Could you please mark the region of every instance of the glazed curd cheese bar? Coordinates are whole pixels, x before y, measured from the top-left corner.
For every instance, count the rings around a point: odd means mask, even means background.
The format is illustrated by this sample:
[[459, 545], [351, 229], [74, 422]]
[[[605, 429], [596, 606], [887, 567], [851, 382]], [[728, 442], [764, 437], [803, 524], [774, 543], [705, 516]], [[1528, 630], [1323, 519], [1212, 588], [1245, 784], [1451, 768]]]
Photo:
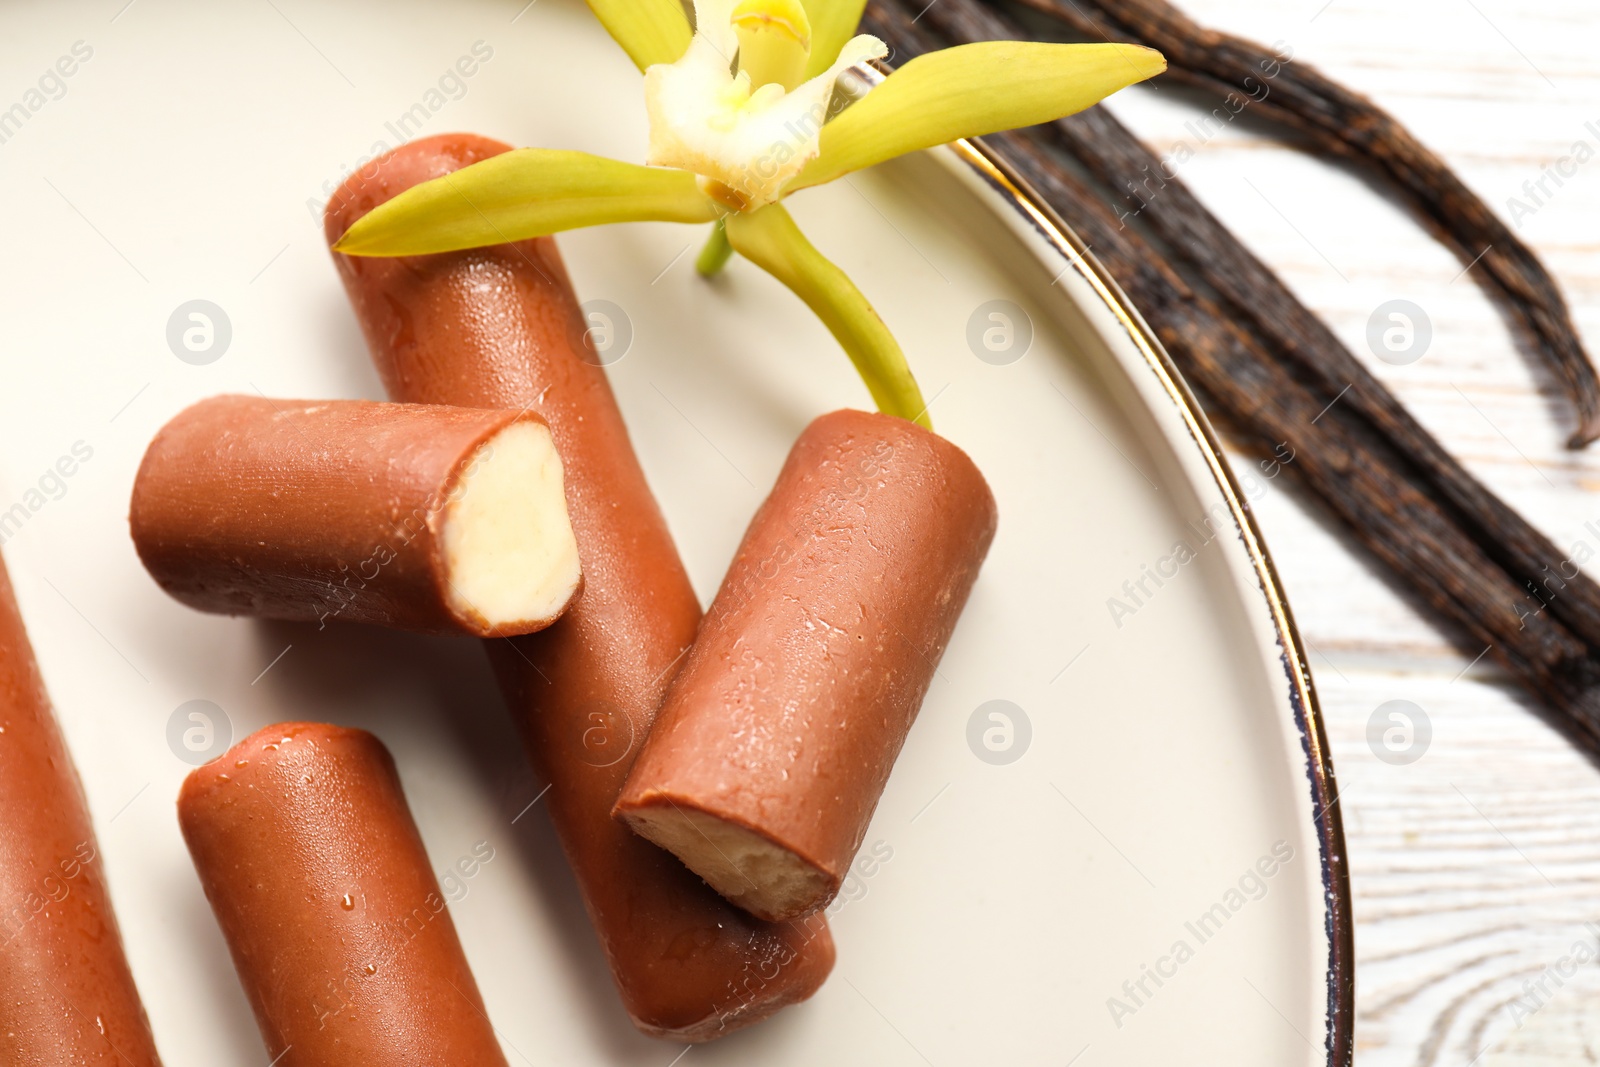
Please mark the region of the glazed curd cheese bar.
[[168, 594], [202, 611], [323, 623], [332, 620], [372, 623], [420, 632], [504, 636], [542, 630], [560, 616], [578, 592], [582, 570], [565, 499], [563, 467], [548, 426], [534, 413], [344, 400], [315, 402], [229, 395], [198, 402], [171, 420], [150, 444], [137, 476], [129, 514], [133, 540], [147, 570]]
[[797, 440], [773, 490], [754, 518], [618, 801], [616, 811], [634, 830], [673, 852], [729, 900], [763, 919], [782, 922], [810, 914], [832, 901], [861, 843], [900, 749], [925, 697], [996, 531], [997, 512], [991, 491], [973, 462], [954, 444], [905, 420], [846, 409], [814, 420]]
[[[821, 915], [797, 923], [768, 924], [729, 904], [674, 858], [612, 819], [611, 809], [702, 615], [660, 509], [648, 487], [605, 373], [585, 339], [587, 325], [553, 239], [544, 238], [458, 252], [394, 259], [334, 257], [389, 396], [400, 401], [535, 410], [546, 419], [566, 466], [566, 495], [585, 573], [585, 589], [563, 618], [542, 633], [487, 644], [501, 687], [535, 770], [550, 786], [543, 799], [572, 868], [624, 1005], [636, 1026], [648, 1034], [686, 1041], [713, 1040], [812, 995], [835, 962], [833, 940]], [[501, 142], [460, 134], [419, 139], [381, 158], [351, 178], [329, 202], [325, 232], [331, 244], [360, 216], [406, 189], [508, 150]]]
[[256, 1017], [270, 1061], [278, 1067], [407, 1067], [426, 1064], [507, 1067], [387, 750], [370, 732], [320, 724], [287, 723], [264, 728], [187, 776], [177, 809], [183, 835]]
[[108, 894], [104, 868], [84, 794], [46, 692], [4, 565], [0, 562], [0, 908], [0, 1062], [10, 1067], [160, 1067], [147, 1017], [135, 987]]

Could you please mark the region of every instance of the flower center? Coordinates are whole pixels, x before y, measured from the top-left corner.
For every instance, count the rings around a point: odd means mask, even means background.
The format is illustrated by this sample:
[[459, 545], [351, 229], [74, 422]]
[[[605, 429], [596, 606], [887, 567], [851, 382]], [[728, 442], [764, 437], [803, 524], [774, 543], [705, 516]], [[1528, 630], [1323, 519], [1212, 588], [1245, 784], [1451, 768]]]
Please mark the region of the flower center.
[[739, 71], [749, 76], [751, 84], [757, 90], [768, 84], [779, 84], [786, 93], [801, 84], [810, 55], [811, 28], [803, 6], [796, 0], [743, 0], [733, 10], [731, 21], [737, 35]]
[[687, 51], [676, 63], [650, 66], [645, 74], [645, 93], [650, 122], [649, 164], [688, 170], [699, 176], [702, 189], [733, 210], [754, 211], [781, 198], [787, 184], [819, 153], [821, 130], [832, 114], [835, 81], [851, 66], [888, 53], [882, 42], [865, 34], [848, 41], [830, 67], [810, 79], [812, 28], [799, 0], [696, 0], [696, 31]]

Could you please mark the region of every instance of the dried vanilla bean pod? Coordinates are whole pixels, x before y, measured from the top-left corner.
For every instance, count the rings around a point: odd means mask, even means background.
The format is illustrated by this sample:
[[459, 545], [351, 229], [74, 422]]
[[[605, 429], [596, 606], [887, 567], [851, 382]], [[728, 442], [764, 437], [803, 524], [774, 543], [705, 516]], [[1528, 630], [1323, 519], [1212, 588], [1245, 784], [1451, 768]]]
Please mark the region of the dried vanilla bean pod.
[[[1111, 209], [1053, 158], [1036, 130], [990, 139], [1045, 199], [1069, 220], [1144, 315], [1185, 375], [1239, 428], [1268, 450], [1286, 442], [1297, 458], [1284, 468], [1311, 491], [1413, 596], [1471, 642], [1482, 641], [1525, 689], [1557, 714], [1576, 742], [1600, 754], [1600, 669], [1587, 646], [1508, 577], [1457, 525], [1452, 514], [1417, 489], [1418, 474], [1403, 455], [1357, 415], [1329, 407], [1278, 363], [1269, 346], [1204, 296], [1197, 294], [1141, 235], [1122, 227]], [[891, 43], [901, 61], [927, 47], [924, 31], [912, 25], [904, 7], [875, 2], [868, 12], [869, 29]]]
[[1224, 98], [1249, 99], [1249, 108], [1313, 139], [1326, 152], [1366, 164], [1399, 193], [1420, 220], [1470, 268], [1558, 378], [1580, 419], [1568, 445], [1578, 449], [1600, 437], [1600, 381], [1577, 333], [1566, 300], [1542, 262], [1445, 163], [1390, 114], [1302, 61], [1287, 62], [1263, 45], [1202, 27], [1164, 0], [1018, 0], [1084, 36], [1148, 45], [1167, 55], [1170, 77]]
[[1053, 166], [1039, 139], [1010, 134], [1000, 139], [1007, 157], [1059, 209], [1068, 209], [1074, 225], [1147, 319], [1184, 374], [1267, 450], [1288, 443], [1296, 459], [1282, 468], [1297, 477], [1416, 598], [1475, 642], [1481, 642], [1541, 704], [1553, 705], [1578, 742], [1600, 755], [1600, 667], [1587, 645], [1535, 601], [1456, 525], [1453, 515], [1421, 493], [1404, 458], [1356, 417], [1330, 409], [1286, 372], [1258, 340], [1231, 321], [1224, 310], [1190, 290], [1149, 245], [1117, 229], [1113, 218], [1081, 185], [1076, 191], [1045, 168]]
[[[1135, 214], [1192, 277], [1202, 277], [1235, 319], [1247, 322], [1272, 351], [1293, 362], [1298, 376], [1327, 404], [1337, 402], [1358, 412], [1411, 463], [1428, 483], [1428, 494], [1454, 508], [1464, 529], [1510, 576], [1532, 592], [1592, 648], [1600, 649], [1600, 585], [1581, 572], [1570, 578], [1562, 572], [1567, 555], [1468, 472], [1355, 357], [1324, 322], [1300, 302], [1276, 274], [1256, 257], [1211, 213], [1178, 176], [1168, 177], [1159, 158], [1104, 107], [1097, 107], [1040, 128], [1106, 188], [1120, 191], [1129, 180], [1150, 173], [1159, 177]], [[974, 0], [948, 0], [928, 9], [918, 23], [956, 43], [1026, 35], [1014, 22]], [[1129, 221], [1119, 213], [1119, 229]]]

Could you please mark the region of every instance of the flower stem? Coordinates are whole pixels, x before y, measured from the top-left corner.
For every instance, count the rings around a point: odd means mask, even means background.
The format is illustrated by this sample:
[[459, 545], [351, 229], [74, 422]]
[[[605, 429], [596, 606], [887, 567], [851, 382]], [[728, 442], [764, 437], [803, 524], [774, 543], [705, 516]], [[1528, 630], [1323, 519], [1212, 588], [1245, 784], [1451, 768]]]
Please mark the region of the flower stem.
[[801, 298], [824, 323], [852, 361], [880, 411], [932, 429], [925, 402], [898, 343], [868, 301], [843, 271], [813, 247], [780, 204], [772, 204], [757, 211], [726, 216], [727, 239], [740, 254], [766, 270]]
[[728, 240], [724, 220], [718, 220], [715, 225], [696, 261], [696, 269], [699, 274], [708, 278], [715, 276], [726, 265], [734, 251]]

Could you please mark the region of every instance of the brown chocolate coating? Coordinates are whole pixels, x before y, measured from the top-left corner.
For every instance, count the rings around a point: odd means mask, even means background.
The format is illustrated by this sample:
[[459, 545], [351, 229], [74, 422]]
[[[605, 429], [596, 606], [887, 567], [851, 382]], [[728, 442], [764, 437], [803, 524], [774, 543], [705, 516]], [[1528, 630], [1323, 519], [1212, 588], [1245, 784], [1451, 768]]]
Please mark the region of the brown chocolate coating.
[[619, 799], [618, 812], [625, 817], [659, 806], [703, 812], [757, 834], [800, 858], [825, 876], [827, 891], [779, 919], [803, 914], [831, 900], [858, 849], [898, 753], [923, 701], [994, 535], [997, 518], [993, 496], [975, 464], [955, 445], [902, 419], [846, 410], [817, 418], [797, 440], [773, 490], [754, 518]]
[[4, 567], [0, 562], [0, 1062], [10, 1067], [159, 1067], [160, 1060], [123, 951], [85, 798], [43, 685]]
[[422, 632], [498, 636], [544, 629], [556, 616], [494, 624], [471, 606], [452, 603], [442, 532], [445, 510], [480, 446], [518, 420], [543, 422], [534, 413], [348, 400], [315, 402], [230, 394], [198, 402], [171, 420], [151, 442], [136, 478], [129, 515], [133, 540], [145, 568], [168, 594], [201, 611], [322, 623], [331, 620], [371, 623]]
[[504, 1067], [503, 1057], [386, 748], [368, 732], [319, 724], [285, 723], [263, 729], [188, 776], [179, 795], [178, 812], [183, 833], [275, 1067], [407, 1067], [439, 1064]]
[[[585, 571], [585, 589], [562, 619], [539, 635], [489, 643], [491, 658], [535, 769], [550, 785], [547, 804], [623, 1000], [635, 1024], [646, 1033], [690, 1041], [711, 1040], [813, 994], [835, 961], [832, 939], [821, 917], [802, 924], [768, 925], [729, 905], [671, 856], [616, 823], [609, 814], [641, 740], [648, 734], [668, 682], [695, 634], [701, 611], [665, 523], [637, 461], [607, 378], [583, 340], [586, 326], [554, 241], [547, 238], [448, 254], [394, 259], [334, 256], [390, 396], [404, 401], [512, 407], [530, 404], [547, 419], [565, 463], [569, 510]], [[507, 150], [501, 143], [465, 134], [416, 140], [368, 166], [336, 193], [328, 208], [325, 231], [331, 244], [354, 220], [407, 188]]]

